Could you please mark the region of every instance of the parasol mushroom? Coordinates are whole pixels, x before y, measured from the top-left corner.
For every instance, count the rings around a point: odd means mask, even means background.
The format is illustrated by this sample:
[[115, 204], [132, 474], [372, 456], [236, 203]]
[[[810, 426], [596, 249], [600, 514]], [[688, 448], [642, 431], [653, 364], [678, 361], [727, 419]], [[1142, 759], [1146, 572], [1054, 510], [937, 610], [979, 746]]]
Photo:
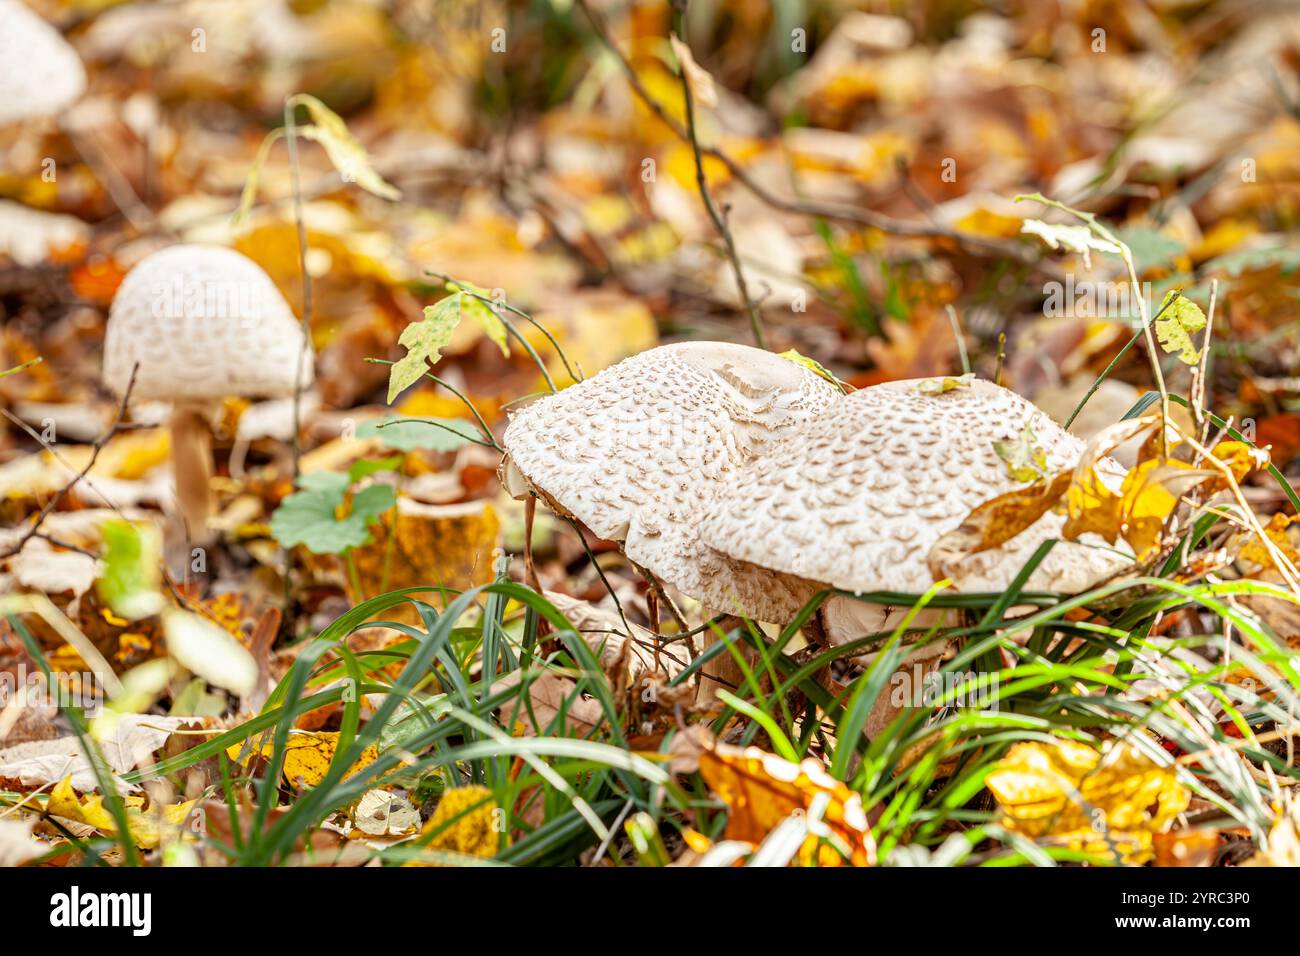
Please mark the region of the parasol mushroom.
[[0, 0], [0, 126], [55, 116], [82, 96], [88, 83], [81, 59], [59, 32], [17, 0]]
[[619, 542], [630, 561], [714, 609], [736, 610], [762, 621], [783, 621], [791, 617], [812, 593], [803, 581], [728, 557], [702, 545], [696, 531], [715, 494], [739, 477], [743, 467], [808, 418], [841, 398], [837, 389], [807, 368], [767, 351], [728, 343], [692, 342], [662, 346], [631, 357], [570, 388], [526, 406], [512, 417], [504, 437], [503, 485], [518, 498], [535, 495], [560, 515], [578, 520], [603, 539]]
[[213, 504], [210, 482], [212, 463], [210, 421], [215, 405], [226, 396], [283, 397], [312, 382], [313, 372], [310, 348], [304, 346], [303, 329], [274, 283], [255, 262], [225, 247], [183, 244], [166, 248], [143, 259], [129, 272], [114, 296], [105, 335], [103, 375], [105, 384], [121, 397], [131, 388], [131, 399], [171, 401], [171, 452], [179, 512], [192, 539], [205, 539]]
[[[981, 379], [940, 393], [927, 385], [934, 379], [883, 383], [851, 394], [750, 465], [742, 477], [719, 496], [701, 531], [705, 543], [737, 560], [756, 563], [825, 586], [861, 593], [882, 592], [923, 593], [935, 583], [928, 559], [932, 547], [981, 503], [1023, 485], [995, 450], [994, 442], [1017, 442], [1028, 422], [1049, 474], [1077, 464], [1085, 446], [1021, 396]], [[1065, 517], [1049, 512], [1001, 547], [967, 556], [954, 583], [961, 591], [1003, 591], [1042, 542], [1061, 535]], [[1077, 592], [1115, 573], [1131, 562], [1119, 553], [1085, 541], [1058, 543], [1028, 580], [1026, 589]], [[891, 627], [902, 615], [898, 610], [841, 597], [828, 601], [821, 616], [828, 641], [837, 644]], [[1123, 468], [1106, 458], [1098, 465], [1102, 479], [1122, 480]]]

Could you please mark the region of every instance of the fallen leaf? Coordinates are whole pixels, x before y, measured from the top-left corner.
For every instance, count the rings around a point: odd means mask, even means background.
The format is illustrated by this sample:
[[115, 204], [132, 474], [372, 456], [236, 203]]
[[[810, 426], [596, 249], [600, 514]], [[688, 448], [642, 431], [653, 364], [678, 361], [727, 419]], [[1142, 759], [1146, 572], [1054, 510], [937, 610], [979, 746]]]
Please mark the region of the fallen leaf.
[[1159, 766], [1130, 744], [1113, 743], [1102, 752], [1072, 741], [1056, 741], [1051, 744], [1025, 742], [1014, 745], [986, 777], [985, 784], [997, 800], [1002, 813], [1001, 825], [1023, 836], [1102, 856], [1117, 856], [1123, 863], [1143, 863], [1153, 857], [1153, 835], [1165, 831], [1190, 803], [1190, 792], [1179, 782], [1173, 766]]
[[429, 848], [485, 859], [495, 855], [499, 845], [497, 821], [500, 813], [490, 790], [480, 784], [450, 788], [445, 791], [434, 812], [422, 829], [423, 834], [435, 834], [428, 844]]
[[[154, 849], [161, 843], [164, 827], [178, 830], [184, 825], [197, 801], [191, 801], [145, 809], [143, 797], [127, 796], [122, 798], [126, 805], [127, 823], [130, 835], [135, 844], [144, 849]], [[79, 796], [68, 778], [55, 785], [51, 791], [46, 806], [46, 813], [89, 826], [106, 835], [119, 836], [116, 820], [100, 795]]]
[[42, 855], [50, 849], [48, 845], [34, 838], [31, 833], [35, 822], [33, 818], [22, 819], [0, 818], [0, 867], [15, 867], [20, 866]]
[[722, 743], [702, 733], [694, 734], [688, 744], [695, 750], [700, 773], [713, 792], [729, 806], [725, 838], [758, 845], [781, 823], [795, 813], [809, 813], [824, 827], [825, 842], [815, 834], [809, 836], [797, 855], [802, 864], [867, 866], [875, 864], [875, 845], [859, 795], [829, 774], [820, 762], [810, 757], [796, 764], [755, 747], [741, 748]]
[[[328, 771], [338, 745], [340, 734], [336, 732], [291, 732], [286, 743], [283, 762], [283, 776], [290, 785], [299, 790], [318, 785]], [[378, 750], [376, 744], [369, 744], [344, 775], [343, 779], [349, 778], [378, 758]], [[228, 757], [245, 767], [252, 756], [246, 744], [233, 744], [227, 750]], [[260, 742], [259, 757], [270, 760], [275, 748], [269, 734], [257, 738]]]
[[169, 608], [163, 612], [163, 626], [167, 649], [171, 657], [188, 670], [211, 684], [242, 697], [250, 694], [256, 685], [257, 665], [249, 651], [223, 628], [191, 612], [175, 608]]

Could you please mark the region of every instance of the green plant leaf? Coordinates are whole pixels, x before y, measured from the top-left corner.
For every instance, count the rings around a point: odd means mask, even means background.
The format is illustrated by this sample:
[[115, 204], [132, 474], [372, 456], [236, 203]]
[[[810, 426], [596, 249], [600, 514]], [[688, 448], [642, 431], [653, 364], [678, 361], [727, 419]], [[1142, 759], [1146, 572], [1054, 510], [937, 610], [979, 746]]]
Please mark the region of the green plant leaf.
[[100, 530], [106, 546], [103, 558], [104, 570], [96, 585], [100, 596], [116, 614], [130, 621], [157, 614], [162, 608], [164, 603], [159, 587], [161, 580], [161, 540], [157, 528], [117, 519], [104, 522]]
[[959, 388], [970, 387], [974, 380], [974, 373], [966, 373], [959, 376], [943, 376], [924, 379], [918, 382], [915, 386], [916, 390], [926, 395], [938, 395]]
[[1097, 251], [1121, 254], [1120, 246], [1095, 234], [1094, 230], [1089, 226], [1080, 226], [1061, 224], [1051, 224], [1035, 219], [1027, 219], [1023, 222], [1021, 232], [1025, 234], [1036, 235], [1053, 250], [1063, 249], [1082, 255], [1086, 269], [1091, 267], [1091, 251]]
[[464, 282], [448, 282], [446, 287], [458, 296], [462, 318], [466, 315], [479, 324], [485, 334], [501, 351], [503, 356], [509, 356], [508, 331], [499, 315], [477, 296], [491, 299], [490, 291]]
[[1038, 446], [1031, 419], [1026, 420], [1022, 430], [1018, 437], [1012, 440], [992, 442], [994, 451], [1007, 465], [1009, 473], [1014, 480], [1022, 482], [1032, 482], [1046, 476], [1047, 457], [1043, 449]]
[[414, 384], [424, 375], [430, 365], [436, 364], [441, 357], [441, 350], [448, 345], [461, 317], [459, 293], [424, 309], [423, 318], [408, 325], [399, 338], [399, 344], [407, 349], [407, 354], [391, 366], [387, 400], [390, 405], [400, 393]]
[[783, 358], [807, 368], [836, 387], [842, 393], [846, 393], [845, 384], [815, 360], [803, 355], [796, 350], [792, 349], [778, 354]]
[[479, 434], [469, 422], [457, 419], [407, 419], [392, 417], [379, 421], [370, 421], [357, 426], [357, 437], [378, 437], [386, 446], [405, 452], [423, 449], [441, 452], [452, 451], [479, 439]]
[[396, 495], [392, 487], [382, 484], [371, 485], [355, 493], [352, 498], [349, 513], [344, 519], [337, 516], [349, 485], [348, 476], [330, 473], [317, 473], [301, 476], [299, 484], [305, 489], [285, 498], [272, 516], [271, 531], [276, 540], [284, 547], [303, 545], [314, 554], [337, 554], [365, 544], [370, 540], [369, 526], [383, 513], [395, 505]]
[[1204, 329], [1206, 325], [1206, 316], [1198, 305], [1182, 295], [1179, 290], [1171, 290], [1166, 296], [1160, 307], [1160, 317], [1155, 320], [1155, 329], [1159, 342], [1167, 353], [1177, 353], [1180, 360], [1189, 365], [1196, 365], [1200, 358], [1200, 352], [1191, 339], [1191, 334]]
[[295, 130], [305, 138], [318, 142], [324, 149], [333, 166], [337, 169], [345, 182], [351, 182], [370, 193], [392, 201], [401, 197], [400, 191], [381, 177], [374, 169], [368, 153], [359, 141], [351, 134], [342, 118], [317, 98], [304, 94], [294, 96], [294, 103], [304, 105], [311, 117], [314, 125], [299, 127]]

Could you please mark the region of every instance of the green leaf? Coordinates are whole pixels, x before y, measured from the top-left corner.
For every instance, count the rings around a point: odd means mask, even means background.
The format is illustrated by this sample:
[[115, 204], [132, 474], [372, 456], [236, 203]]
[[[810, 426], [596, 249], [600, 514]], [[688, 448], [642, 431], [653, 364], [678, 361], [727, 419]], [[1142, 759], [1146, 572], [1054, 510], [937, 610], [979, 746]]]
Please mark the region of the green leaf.
[[1022, 225], [1021, 232], [1025, 234], [1036, 235], [1053, 250], [1064, 248], [1065, 250], [1081, 254], [1086, 268], [1091, 268], [1090, 251], [1098, 251], [1116, 254], [1121, 254], [1121, 248], [1115, 243], [1096, 235], [1091, 226], [1080, 226], [1061, 224], [1051, 224], [1035, 219], [1026, 219]]
[[1136, 226], [1117, 229], [1117, 237], [1129, 248], [1134, 260], [1135, 269], [1140, 275], [1151, 268], [1170, 264], [1178, 256], [1185, 252], [1185, 246], [1161, 232], [1147, 227]]
[[161, 580], [161, 538], [156, 528], [123, 520], [107, 520], [100, 529], [106, 546], [103, 558], [104, 570], [97, 583], [98, 593], [114, 613], [130, 621], [154, 615], [162, 609], [164, 603], [159, 587]]
[[1157, 336], [1161, 345], [1167, 353], [1177, 353], [1180, 360], [1189, 365], [1197, 364], [1201, 356], [1190, 335], [1206, 327], [1206, 316], [1198, 305], [1182, 295], [1179, 290], [1171, 290], [1162, 302], [1159, 316], [1154, 323]]
[[503, 356], [509, 356], [508, 331], [505, 324], [495, 310], [482, 300], [494, 298], [488, 290], [463, 281], [448, 281], [445, 287], [458, 296], [462, 316], [468, 316], [480, 325], [486, 336], [499, 347]]
[[846, 393], [845, 384], [814, 359], [804, 356], [796, 350], [791, 349], [778, 354], [783, 358], [807, 368], [836, 387], [842, 393]]
[[441, 452], [452, 451], [479, 439], [480, 435], [469, 422], [456, 419], [407, 419], [390, 417], [381, 421], [369, 421], [357, 426], [357, 437], [378, 437], [386, 446], [405, 452], [423, 449]]
[[1288, 276], [1300, 268], [1300, 249], [1285, 247], [1248, 250], [1229, 253], [1215, 258], [1205, 264], [1204, 269], [1208, 272], [1224, 272], [1231, 277], [1239, 277], [1245, 272], [1266, 270], [1277, 266], [1281, 275]]
[[369, 526], [383, 513], [395, 505], [396, 495], [392, 487], [384, 484], [371, 485], [353, 494], [349, 515], [343, 519], [336, 516], [343, 502], [349, 482], [348, 476], [329, 473], [316, 473], [302, 476], [299, 483], [305, 489], [287, 497], [271, 517], [271, 533], [282, 546], [289, 547], [301, 544], [314, 554], [337, 554], [365, 544], [370, 540]]
[[918, 382], [915, 387], [918, 392], [929, 395], [938, 395], [959, 388], [971, 386], [974, 380], [974, 373], [966, 373], [959, 376], [944, 376], [924, 379]]
[[404, 456], [396, 455], [376, 460], [369, 460], [363, 459], [355, 462], [350, 466], [347, 477], [351, 483], [379, 472], [398, 470], [404, 461]]
[[441, 357], [441, 350], [448, 345], [462, 315], [457, 294], [425, 308], [423, 318], [408, 325], [399, 338], [399, 344], [407, 349], [407, 354], [391, 366], [387, 400], [390, 405], [400, 393], [414, 384], [425, 374], [429, 365], [436, 364]]
[[369, 155], [362, 144], [351, 134], [342, 118], [317, 98], [304, 94], [294, 96], [294, 103], [305, 106], [315, 125], [300, 127], [295, 130], [305, 138], [318, 142], [324, 149], [333, 166], [337, 169], [345, 182], [351, 182], [370, 193], [392, 201], [400, 198], [400, 191], [380, 177], [373, 167]]
[[1027, 419], [1019, 436], [1013, 440], [992, 442], [995, 453], [1006, 463], [1010, 474], [1014, 480], [1022, 482], [1032, 482], [1046, 476], [1047, 457], [1043, 449], [1037, 445], [1036, 436], [1032, 427], [1032, 418]]

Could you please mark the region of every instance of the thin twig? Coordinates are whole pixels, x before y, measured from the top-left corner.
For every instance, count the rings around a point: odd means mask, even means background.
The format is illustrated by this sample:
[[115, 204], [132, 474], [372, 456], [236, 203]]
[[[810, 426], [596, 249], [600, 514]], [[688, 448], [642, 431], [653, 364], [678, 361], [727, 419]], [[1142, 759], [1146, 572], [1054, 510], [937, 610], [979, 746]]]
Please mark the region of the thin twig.
[[[758, 308], [749, 293], [748, 286], [732, 234], [723, 216], [719, 211], [709, 190], [701, 145], [699, 141], [694, 99], [685, 64], [679, 64], [680, 75], [686, 118], [686, 127], [693, 154], [696, 184], [704, 206], [715, 228], [723, 242], [732, 270], [740, 299], [747, 314], [756, 345], [760, 348], [767, 348]], [[675, 0], [674, 5], [677, 9], [677, 31], [682, 32], [686, 0]]]
[[303, 337], [303, 352], [297, 355], [294, 381], [292, 450], [293, 478], [295, 483], [300, 473], [301, 447], [300, 433], [301, 395], [304, 387], [303, 376], [304, 357], [310, 350], [313, 303], [313, 287], [307, 264], [308, 243], [304, 214], [295, 116], [297, 105], [296, 95], [286, 98], [284, 109], [284, 126], [289, 160], [302, 287], [302, 308], [301, 325]]
[[30, 539], [36, 536], [42, 525], [49, 516], [62, 502], [75, 486], [81, 482], [94, 467], [103, 448], [117, 433], [125, 416], [134, 387], [139, 366], [138, 362], [133, 368], [115, 417], [107, 431], [96, 440], [92, 446], [89, 458], [81, 470], [46, 503], [32, 524], [14, 546], [1, 555], [0, 559], [11, 557], [19, 553]]
[[[732, 178], [768, 206], [787, 213], [827, 218], [880, 230], [894, 235], [921, 238], [948, 238], [975, 252], [997, 255], [1029, 263], [1036, 262], [1038, 257], [1029, 249], [1017, 242], [1000, 241], [965, 233], [941, 224], [905, 221], [874, 211], [824, 202], [783, 198], [772, 193], [753, 179], [737, 162], [719, 148], [703, 145], [700, 151], [724, 165]], [[689, 132], [648, 91], [637, 74], [635, 68], [615, 43], [606, 25], [591, 8], [588, 0], [576, 0], [602, 44], [616, 57], [634, 94], [677, 136], [685, 142], [690, 142]]]

